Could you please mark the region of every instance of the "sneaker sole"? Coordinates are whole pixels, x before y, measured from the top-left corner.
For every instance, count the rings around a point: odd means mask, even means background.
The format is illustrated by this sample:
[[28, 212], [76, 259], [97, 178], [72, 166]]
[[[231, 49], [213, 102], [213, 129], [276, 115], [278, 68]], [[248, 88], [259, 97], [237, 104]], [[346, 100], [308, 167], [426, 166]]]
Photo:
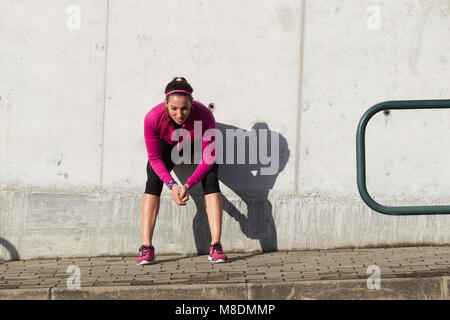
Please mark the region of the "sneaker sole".
[[152, 261], [144, 260], [139, 263], [136, 263], [136, 265], [141, 265], [154, 264], [156, 261], [153, 259]]
[[220, 263], [227, 262], [227, 260], [220, 259], [216, 260], [213, 260], [211, 256], [208, 256], [208, 260], [213, 263]]

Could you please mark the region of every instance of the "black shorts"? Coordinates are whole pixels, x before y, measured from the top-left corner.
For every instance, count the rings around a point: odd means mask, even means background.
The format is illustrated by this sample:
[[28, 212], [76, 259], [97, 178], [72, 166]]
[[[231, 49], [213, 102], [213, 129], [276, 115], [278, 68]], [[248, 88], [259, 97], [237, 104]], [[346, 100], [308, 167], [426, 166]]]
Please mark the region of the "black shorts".
[[[147, 164], [147, 179], [145, 191], [144, 193], [150, 194], [160, 197], [164, 183], [163, 182], [154, 171], [148, 161]], [[212, 168], [201, 181], [202, 186], [204, 194], [207, 194], [220, 192], [218, 176], [218, 165], [216, 162]], [[160, 146], [161, 150], [162, 158], [166, 167], [169, 172], [171, 172], [175, 165], [172, 161], [171, 157], [171, 153], [174, 146], [164, 140], [160, 140]], [[192, 158], [193, 160], [193, 152], [194, 148], [192, 146]]]

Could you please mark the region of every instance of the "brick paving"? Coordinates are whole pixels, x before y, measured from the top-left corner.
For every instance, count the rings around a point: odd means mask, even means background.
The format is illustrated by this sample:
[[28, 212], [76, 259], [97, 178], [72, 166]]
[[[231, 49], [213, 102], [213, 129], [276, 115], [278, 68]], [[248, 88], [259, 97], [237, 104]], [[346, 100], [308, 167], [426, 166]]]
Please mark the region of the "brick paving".
[[81, 287], [122, 286], [174, 284], [218, 284], [241, 283], [278, 283], [296, 281], [367, 279], [370, 275], [367, 271], [367, 266], [376, 265], [380, 268], [381, 278], [405, 278], [446, 276], [450, 275], [450, 246], [430, 246], [425, 247], [417, 247], [346, 249], [295, 251], [283, 251], [268, 253], [229, 253], [230, 263], [213, 264], [208, 261], [206, 256], [164, 255], [157, 256], [157, 264], [141, 266], [135, 264], [136, 257], [106, 257], [49, 259], [0, 262], [0, 289], [10, 289], [67, 287], [67, 281], [71, 274], [66, 271], [71, 264], [80, 267]]

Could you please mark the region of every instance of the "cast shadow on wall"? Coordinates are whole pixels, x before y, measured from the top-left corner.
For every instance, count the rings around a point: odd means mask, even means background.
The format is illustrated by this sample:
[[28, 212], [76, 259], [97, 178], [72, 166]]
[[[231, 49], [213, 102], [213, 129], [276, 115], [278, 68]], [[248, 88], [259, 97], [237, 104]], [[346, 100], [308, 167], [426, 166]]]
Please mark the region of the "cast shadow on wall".
[[[224, 214], [228, 214], [237, 221], [243, 234], [250, 239], [258, 239], [263, 252], [277, 251], [277, 232], [272, 214], [273, 208], [268, 198], [269, 192], [273, 187], [279, 173], [283, 171], [288, 160], [290, 153], [286, 139], [276, 131], [270, 130], [266, 123], [257, 123], [251, 128], [257, 133], [267, 131], [267, 139], [262, 138], [258, 133], [255, 140], [258, 153], [261, 147], [265, 147], [272, 160], [272, 164], [261, 164], [259, 157], [256, 164], [249, 164], [249, 149], [255, 146], [250, 143], [250, 139], [246, 136], [245, 143], [245, 164], [237, 164], [238, 146], [236, 137], [228, 137], [228, 139], [234, 139], [234, 164], [227, 164], [225, 150], [223, 154], [223, 163], [219, 164], [219, 181], [240, 198], [247, 212], [243, 213], [240, 209], [233, 204], [240, 201], [231, 201], [223, 195], [223, 204]], [[196, 206], [196, 213], [193, 220], [193, 233], [198, 254], [207, 254], [211, 239], [201, 183], [198, 183], [191, 191], [191, 198]], [[182, 164], [174, 166], [174, 172], [183, 184], [196, 168], [196, 164]], [[215, 127], [223, 134], [223, 146], [227, 145], [227, 132], [241, 130], [247, 134], [251, 132], [237, 127], [217, 122]], [[274, 159], [276, 159], [277, 165], [273, 167]], [[274, 140], [278, 145], [278, 150], [274, 144]]]
[[15, 261], [20, 260], [20, 257], [18, 252], [14, 245], [4, 238], [0, 237], [0, 246], [5, 248], [8, 251], [10, 258], [11, 261]]

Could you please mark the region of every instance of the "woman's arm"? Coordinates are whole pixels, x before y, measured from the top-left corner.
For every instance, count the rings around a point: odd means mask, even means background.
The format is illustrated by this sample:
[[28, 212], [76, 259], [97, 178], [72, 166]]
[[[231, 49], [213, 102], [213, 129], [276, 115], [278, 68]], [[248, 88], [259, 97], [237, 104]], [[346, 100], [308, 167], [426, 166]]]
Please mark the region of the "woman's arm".
[[[193, 173], [187, 180], [186, 183], [190, 189], [206, 176], [207, 173], [211, 170], [214, 165], [215, 161], [215, 151], [216, 143], [214, 139], [211, 134], [206, 135], [202, 134], [202, 159]], [[216, 130], [216, 125], [214, 117], [208, 109], [209, 113], [206, 121], [203, 121], [202, 125], [204, 132], [210, 129], [215, 130]], [[211, 133], [211, 130], [208, 132]]]
[[147, 113], [144, 122], [144, 134], [148, 157], [149, 162], [152, 168], [161, 180], [167, 185], [170, 181], [174, 180], [167, 169], [161, 156], [160, 141], [160, 137], [159, 132], [157, 128], [156, 119], [152, 115], [151, 111]]

